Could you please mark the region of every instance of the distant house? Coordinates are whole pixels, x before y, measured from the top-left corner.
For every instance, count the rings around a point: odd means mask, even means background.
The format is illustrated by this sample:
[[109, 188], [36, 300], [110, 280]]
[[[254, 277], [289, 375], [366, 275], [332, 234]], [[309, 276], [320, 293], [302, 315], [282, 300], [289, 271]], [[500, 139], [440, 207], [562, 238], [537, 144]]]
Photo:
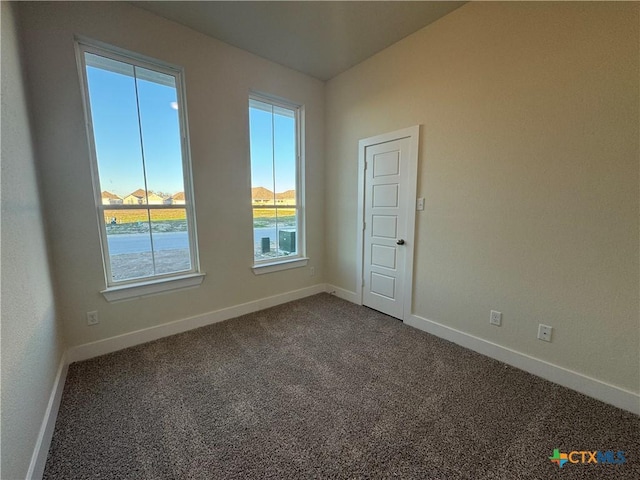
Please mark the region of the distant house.
[[112, 205], [123, 204], [123, 199], [117, 195], [107, 191], [103, 191], [101, 194], [101, 200], [103, 205]]
[[295, 190], [288, 190], [281, 193], [276, 193], [276, 203], [279, 205], [296, 205], [296, 194]]
[[123, 203], [129, 205], [141, 205], [145, 204], [156, 205], [160, 205], [164, 203], [163, 198], [156, 194], [152, 192], [146, 192], [142, 189], [138, 189], [129, 195], [124, 198]]
[[253, 187], [252, 190], [252, 205], [274, 205], [274, 193], [271, 191], [263, 187]]
[[176, 205], [185, 205], [185, 196], [184, 192], [179, 192], [170, 197], [171, 201], [170, 203]]

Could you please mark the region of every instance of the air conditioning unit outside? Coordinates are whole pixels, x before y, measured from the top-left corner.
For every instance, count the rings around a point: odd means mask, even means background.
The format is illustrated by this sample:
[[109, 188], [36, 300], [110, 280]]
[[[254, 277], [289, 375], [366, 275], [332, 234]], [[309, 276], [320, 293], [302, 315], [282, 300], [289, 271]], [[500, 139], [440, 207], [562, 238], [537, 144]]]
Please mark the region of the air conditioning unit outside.
[[290, 253], [296, 253], [296, 234], [295, 230], [279, 230], [279, 249], [285, 252]]

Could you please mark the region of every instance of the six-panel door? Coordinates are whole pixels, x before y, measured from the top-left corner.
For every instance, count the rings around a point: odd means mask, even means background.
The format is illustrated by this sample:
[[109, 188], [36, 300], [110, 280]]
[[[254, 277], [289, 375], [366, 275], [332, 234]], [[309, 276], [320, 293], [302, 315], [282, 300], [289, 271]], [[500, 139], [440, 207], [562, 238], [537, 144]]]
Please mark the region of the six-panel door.
[[410, 147], [410, 138], [404, 138], [366, 147], [365, 153], [366, 168], [365, 173], [365, 186], [364, 271], [363, 304], [399, 319], [403, 319], [404, 289], [404, 274], [406, 251], [407, 215], [407, 204], [410, 200], [407, 195], [408, 158]]

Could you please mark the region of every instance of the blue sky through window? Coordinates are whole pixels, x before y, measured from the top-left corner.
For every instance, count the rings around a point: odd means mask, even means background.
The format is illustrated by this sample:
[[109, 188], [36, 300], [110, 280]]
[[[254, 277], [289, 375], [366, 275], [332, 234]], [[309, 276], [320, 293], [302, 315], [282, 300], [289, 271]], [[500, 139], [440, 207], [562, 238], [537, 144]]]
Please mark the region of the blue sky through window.
[[[87, 77], [101, 191], [108, 191], [123, 198], [138, 189], [145, 188], [145, 171], [148, 190], [169, 195], [184, 191], [177, 93], [173, 77], [157, 72], [87, 53]], [[295, 119], [292, 110], [274, 107], [273, 113], [262, 108], [249, 108], [252, 187], [261, 186], [277, 193], [296, 189], [296, 158]], [[270, 109], [270, 105], [258, 102]]]
[[[145, 186], [144, 172], [146, 172], [148, 190], [170, 194], [184, 191], [177, 96], [176, 87], [144, 79], [154, 72], [111, 60], [109, 61], [118, 64], [118, 72], [87, 65], [88, 86], [101, 189], [124, 197]], [[133, 78], [134, 68], [140, 78]], [[168, 75], [156, 74], [172, 79]], [[143, 148], [145, 170], [143, 170]], [[141, 145], [140, 130], [143, 141]]]
[[280, 107], [273, 107], [267, 103], [251, 100], [249, 109], [252, 187], [264, 187], [275, 193], [280, 193], [296, 189], [296, 131], [294, 111]]

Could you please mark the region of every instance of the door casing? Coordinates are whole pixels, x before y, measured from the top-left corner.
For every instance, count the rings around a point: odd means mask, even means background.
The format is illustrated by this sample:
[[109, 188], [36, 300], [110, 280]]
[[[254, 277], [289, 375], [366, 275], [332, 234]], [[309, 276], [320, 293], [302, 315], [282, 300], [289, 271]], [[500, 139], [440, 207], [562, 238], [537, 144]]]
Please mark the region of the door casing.
[[406, 250], [404, 270], [404, 278], [403, 321], [409, 318], [412, 312], [413, 274], [413, 269], [415, 249], [415, 229], [417, 186], [417, 175], [420, 125], [410, 127], [387, 133], [366, 138], [359, 141], [358, 154], [358, 191], [357, 230], [356, 297], [359, 304], [363, 305], [364, 259], [364, 226], [366, 179], [365, 173], [366, 147], [410, 137], [411, 150], [408, 156], [409, 160], [407, 190], [408, 198], [413, 200], [407, 202], [406, 210], [407, 220], [407, 231], [406, 239], [410, 240]]

